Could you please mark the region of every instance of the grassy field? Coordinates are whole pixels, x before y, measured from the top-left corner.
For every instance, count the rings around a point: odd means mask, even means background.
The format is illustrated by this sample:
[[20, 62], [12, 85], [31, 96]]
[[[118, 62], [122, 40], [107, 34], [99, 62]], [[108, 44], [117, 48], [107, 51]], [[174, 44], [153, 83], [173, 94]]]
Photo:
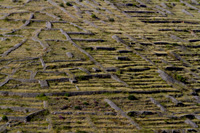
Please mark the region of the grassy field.
[[79, 133], [128, 133], [139, 132], [143, 133], [186, 132], [200, 132], [199, 128], [200, 124], [200, 68], [199, 58], [200, 52], [200, 28], [200, 2], [196, 0], [98, 0], [0, 0], [0, 132], [19, 133], [23, 132], [33, 133], [37, 132], [44, 133], [64, 133], [68, 132]]

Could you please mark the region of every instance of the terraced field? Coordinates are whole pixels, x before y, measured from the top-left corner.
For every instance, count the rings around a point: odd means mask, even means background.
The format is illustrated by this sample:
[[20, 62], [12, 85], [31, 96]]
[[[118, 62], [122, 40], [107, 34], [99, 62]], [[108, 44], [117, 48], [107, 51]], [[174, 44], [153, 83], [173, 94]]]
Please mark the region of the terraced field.
[[37, 132], [44, 133], [54, 132], [63, 133], [69, 132], [80, 133], [113, 133], [131, 133], [135, 132], [148, 133], [171, 133], [200, 132], [200, 48], [200, 0], [0, 0], [0, 132], [16, 133], [33, 133]]

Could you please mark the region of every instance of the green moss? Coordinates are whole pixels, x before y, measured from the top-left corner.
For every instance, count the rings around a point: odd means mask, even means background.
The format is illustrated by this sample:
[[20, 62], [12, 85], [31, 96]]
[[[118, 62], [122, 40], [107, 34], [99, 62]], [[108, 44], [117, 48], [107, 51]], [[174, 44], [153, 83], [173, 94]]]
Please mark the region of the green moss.
[[133, 95], [129, 95], [128, 98], [130, 100], [139, 100]]
[[70, 93], [67, 93], [63, 96], [65, 96], [64, 99], [67, 100], [68, 100], [69, 94]]
[[121, 70], [117, 70], [116, 74], [118, 75], [122, 74], [122, 71]]
[[89, 103], [87, 102], [82, 103], [85, 105], [89, 105]]
[[91, 16], [92, 18], [96, 18], [98, 17], [94, 14], [92, 14]]
[[60, 48], [63, 50], [66, 50], [66, 48], [64, 47]]
[[76, 110], [80, 110], [83, 109], [79, 106], [75, 106], [74, 109]]
[[4, 19], [5, 22], [8, 22], [9, 20], [6, 16]]
[[107, 103], [105, 103], [105, 107], [109, 107], [109, 104]]
[[65, 93], [65, 96], [68, 97], [69, 97], [69, 93]]
[[49, 98], [43, 93], [39, 94], [36, 98], [38, 98], [40, 100], [47, 101]]
[[78, 124], [82, 124], [82, 122], [78, 121], [77, 122]]
[[77, 130], [75, 133], [88, 133], [85, 131]]
[[59, 6], [64, 7], [64, 4], [62, 3], [60, 3]]
[[186, 83], [186, 80], [188, 80], [184, 77], [180, 75], [176, 74], [174, 74], [174, 78], [179, 81], [181, 82]]
[[8, 117], [5, 115], [3, 115], [2, 118], [3, 121], [8, 121]]
[[85, 76], [81, 75], [75, 78], [78, 80], [85, 80], [89, 79]]
[[73, 6], [71, 3], [67, 2], [66, 5], [69, 6]]
[[109, 18], [110, 23], [111, 22], [114, 22], [115, 21], [114, 18]]

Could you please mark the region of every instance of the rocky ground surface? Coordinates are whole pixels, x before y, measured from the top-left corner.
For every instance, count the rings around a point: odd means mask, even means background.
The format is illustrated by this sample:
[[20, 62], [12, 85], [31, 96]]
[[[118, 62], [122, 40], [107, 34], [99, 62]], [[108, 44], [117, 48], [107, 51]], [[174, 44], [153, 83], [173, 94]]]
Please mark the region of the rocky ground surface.
[[16, 133], [22, 133], [26, 132], [30, 133], [41, 132], [41, 133], [58, 132], [90, 133], [95, 132], [124, 132], [128, 133], [137, 132], [173, 133], [192, 132], [200, 132], [200, 44], [200, 2], [195, 0], [78, 0], [0, 0], [0, 132]]

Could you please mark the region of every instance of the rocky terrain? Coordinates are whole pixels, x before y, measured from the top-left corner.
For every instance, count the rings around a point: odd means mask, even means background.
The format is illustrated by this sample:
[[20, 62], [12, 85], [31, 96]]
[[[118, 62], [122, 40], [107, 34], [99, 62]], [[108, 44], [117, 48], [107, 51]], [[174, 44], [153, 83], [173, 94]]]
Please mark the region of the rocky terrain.
[[199, 0], [0, 0], [0, 132], [16, 133], [34, 133], [38, 132], [43, 133], [55, 132], [62, 133], [68, 132], [79, 133], [105, 132], [128, 133], [138, 132], [157, 133], [169, 133], [200, 132], [200, 27], [200, 4]]

